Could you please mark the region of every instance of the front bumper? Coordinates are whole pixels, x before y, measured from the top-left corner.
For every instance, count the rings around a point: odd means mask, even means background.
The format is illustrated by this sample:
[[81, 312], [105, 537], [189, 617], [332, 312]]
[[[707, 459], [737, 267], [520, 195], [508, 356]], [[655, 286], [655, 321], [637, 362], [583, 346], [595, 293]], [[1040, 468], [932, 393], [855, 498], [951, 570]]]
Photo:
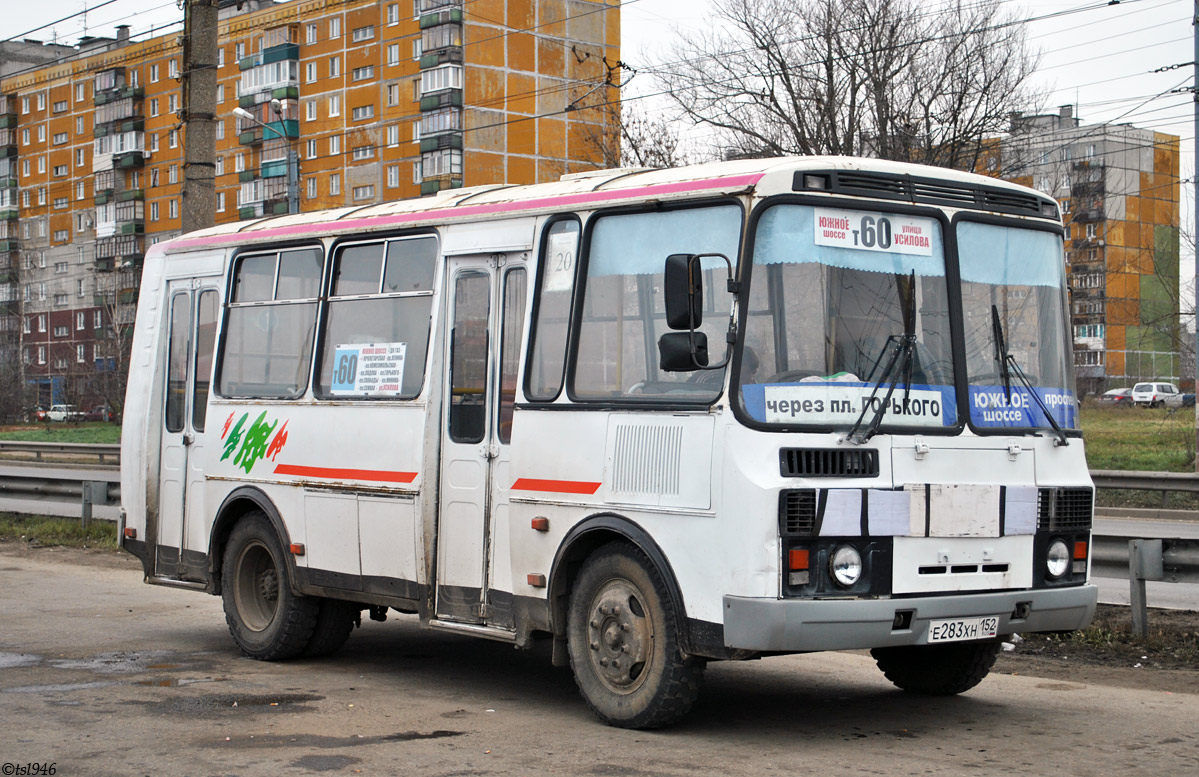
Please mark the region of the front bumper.
[[[724, 637], [727, 648], [759, 651], [818, 651], [926, 644], [929, 622], [936, 619], [981, 616], [999, 617], [999, 635], [1018, 632], [1067, 631], [1085, 627], [1093, 617], [1097, 600], [1097, 589], [1093, 584], [1069, 588], [1027, 590], [993, 593], [957, 593], [951, 595], [885, 599], [776, 599], [724, 596]], [[894, 629], [897, 613], [911, 612], [908, 628]], [[1012, 617], [1018, 607], [1028, 606], [1026, 618]]]

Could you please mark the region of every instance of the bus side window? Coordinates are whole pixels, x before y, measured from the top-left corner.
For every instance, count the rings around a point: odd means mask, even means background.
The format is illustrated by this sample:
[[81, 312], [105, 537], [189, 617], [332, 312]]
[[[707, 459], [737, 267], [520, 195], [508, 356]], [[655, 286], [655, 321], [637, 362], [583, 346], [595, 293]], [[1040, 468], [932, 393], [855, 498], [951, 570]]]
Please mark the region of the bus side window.
[[197, 306], [197, 321], [193, 399], [192, 411], [193, 415], [192, 426], [195, 431], [200, 432], [205, 430], [206, 413], [212, 369], [218, 307], [217, 292], [212, 289], [205, 289], [199, 294]]
[[166, 431], [174, 433], [183, 431], [185, 416], [188, 369], [188, 342], [190, 333], [191, 317], [190, 296], [186, 293], [177, 293], [171, 297], [170, 324], [167, 367], [168, 373], [165, 420]]
[[311, 362], [323, 251], [319, 246], [240, 256], [233, 274], [233, 292], [222, 342], [218, 378], [218, 393], [224, 397], [297, 398], [306, 390]]
[[537, 297], [526, 378], [526, 393], [531, 399], [554, 400], [562, 389], [572, 293], [577, 262], [580, 226], [578, 221], [572, 218], [553, 222], [544, 231], [541, 250], [539, 278], [540, 293]]
[[503, 314], [500, 350], [500, 382], [498, 422], [498, 441], [505, 444], [511, 442], [511, 427], [516, 395], [517, 373], [522, 340], [522, 328], [527, 298], [527, 274], [525, 268], [515, 268], [504, 275]]
[[412, 399], [420, 393], [423, 383], [430, 326], [433, 281], [439, 245], [435, 236], [421, 235], [413, 237], [350, 243], [338, 247], [334, 260], [332, 281], [321, 344], [315, 392], [322, 398], [383, 398]]

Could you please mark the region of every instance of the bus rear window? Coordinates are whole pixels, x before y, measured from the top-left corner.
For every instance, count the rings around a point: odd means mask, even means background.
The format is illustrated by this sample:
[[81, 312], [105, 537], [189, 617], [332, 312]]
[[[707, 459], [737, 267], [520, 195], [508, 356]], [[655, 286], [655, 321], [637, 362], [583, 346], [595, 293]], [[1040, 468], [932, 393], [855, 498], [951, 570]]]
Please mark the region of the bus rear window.
[[310, 368], [323, 252], [318, 248], [304, 248], [241, 256], [237, 259], [232, 285], [233, 291], [222, 341], [220, 367], [217, 390], [221, 396], [243, 398], [296, 398], [304, 393]]

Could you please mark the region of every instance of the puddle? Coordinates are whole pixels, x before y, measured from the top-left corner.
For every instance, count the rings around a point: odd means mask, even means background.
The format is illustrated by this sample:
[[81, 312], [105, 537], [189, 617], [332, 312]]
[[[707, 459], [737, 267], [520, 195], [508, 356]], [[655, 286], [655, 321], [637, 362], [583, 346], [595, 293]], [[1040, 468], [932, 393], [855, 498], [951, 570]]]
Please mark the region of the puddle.
[[[199, 696], [134, 702], [140, 705], [151, 707], [162, 714], [209, 717], [230, 715], [267, 714], [285, 711], [291, 713], [316, 711], [316, 707], [308, 706], [308, 702], [324, 700], [323, 696], [311, 694], [263, 694], [259, 695], [230, 693], [226, 694], [210, 694]], [[147, 680], [136, 684], [169, 687], [162, 684], [171, 681]], [[185, 685], [195, 681], [182, 680], [178, 685]]]
[[207, 742], [209, 746], [244, 748], [293, 747], [325, 749], [332, 749], [399, 742], [449, 738], [461, 736], [466, 732], [443, 730], [435, 730], [430, 732], [409, 731], [385, 735], [338, 737], [299, 734], [286, 736], [268, 734], [263, 736], [250, 736], [246, 735], [234, 737], [229, 741]]
[[165, 651], [130, 652], [123, 651], [111, 653], [99, 654], [91, 657], [78, 659], [56, 659], [49, 662], [52, 666], [61, 669], [72, 669], [85, 670], [103, 674], [129, 674], [146, 672], [155, 666], [176, 668], [180, 665], [166, 663], [164, 659], [173, 658], [175, 654]]
[[199, 683], [206, 683], [216, 681], [212, 678], [158, 678], [154, 679], [139, 680], [132, 683], [134, 685], [149, 687], [183, 687]]
[[4, 652], [0, 652], [0, 669], [14, 668], [32, 665], [41, 662], [41, 657], [36, 655]]
[[337, 771], [360, 762], [361, 759], [339, 755], [320, 756], [316, 755], [308, 755], [293, 761], [289, 766], [296, 768], [319, 772], [326, 771]]
[[7, 693], [40, 694], [60, 693], [112, 686], [117, 684], [111, 681], [99, 681], [97, 682], [42, 685], [28, 686], [0, 689], [0, 692]]

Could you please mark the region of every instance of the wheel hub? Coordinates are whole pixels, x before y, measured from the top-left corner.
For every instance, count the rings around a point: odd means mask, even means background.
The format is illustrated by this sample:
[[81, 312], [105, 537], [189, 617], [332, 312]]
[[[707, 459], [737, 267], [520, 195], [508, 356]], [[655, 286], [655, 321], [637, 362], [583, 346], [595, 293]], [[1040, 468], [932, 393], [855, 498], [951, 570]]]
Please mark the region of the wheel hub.
[[627, 581], [613, 580], [603, 587], [593, 600], [588, 627], [589, 653], [597, 675], [611, 690], [626, 693], [636, 690], [644, 676], [644, 668], [652, 655], [654, 640], [653, 624], [645, 615], [638, 591]]
[[259, 574], [258, 587], [259, 594], [264, 601], [269, 602], [273, 602], [277, 600], [278, 596], [278, 579], [276, 571], [272, 568], [263, 571]]

